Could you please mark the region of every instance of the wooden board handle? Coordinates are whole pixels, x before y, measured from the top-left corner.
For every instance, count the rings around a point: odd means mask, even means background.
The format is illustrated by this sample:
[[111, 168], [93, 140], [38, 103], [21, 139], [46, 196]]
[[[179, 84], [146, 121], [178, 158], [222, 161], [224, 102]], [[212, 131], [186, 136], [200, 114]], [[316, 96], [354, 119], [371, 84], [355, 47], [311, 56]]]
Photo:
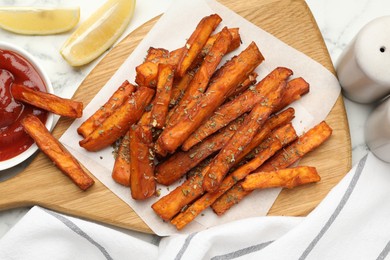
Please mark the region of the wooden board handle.
[[60, 176], [63, 174], [54, 168], [49, 174], [46, 170], [48, 164], [52, 164], [53, 163], [40, 152], [24, 170], [13, 177], [0, 183], [0, 189], [1, 193], [0, 200], [0, 210], [3, 210], [17, 207], [38, 205], [50, 203], [55, 196], [56, 198], [56, 193], [61, 191], [58, 188], [56, 183], [60, 181], [64, 182], [65, 186], [70, 185], [65, 183], [69, 182], [65, 176]]
[[26, 185], [22, 183], [23, 179], [20, 172], [19, 174], [11, 178], [0, 183], [0, 210], [5, 210], [24, 206], [28, 206], [33, 205], [32, 201], [25, 199], [29, 198], [29, 193], [28, 195], [29, 190], [22, 190], [22, 187], [25, 187]]

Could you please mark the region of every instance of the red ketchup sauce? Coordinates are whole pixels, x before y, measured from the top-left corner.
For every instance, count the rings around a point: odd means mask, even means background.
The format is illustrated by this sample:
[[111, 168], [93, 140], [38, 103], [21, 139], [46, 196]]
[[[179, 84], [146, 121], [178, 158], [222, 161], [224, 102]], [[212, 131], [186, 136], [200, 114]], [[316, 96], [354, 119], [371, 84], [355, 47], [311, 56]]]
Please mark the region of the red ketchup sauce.
[[25, 132], [20, 122], [27, 114], [33, 114], [39, 118], [44, 124], [47, 119], [47, 112], [38, 108], [14, 100], [11, 93], [12, 84], [14, 83], [21, 84], [34, 89], [46, 92], [47, 90], [44, 81], [31, 63], [18, 54], [12, 51], [0, 49], [0, 161], [4, 161], [18, 155], [29, 148], [34, 142]]

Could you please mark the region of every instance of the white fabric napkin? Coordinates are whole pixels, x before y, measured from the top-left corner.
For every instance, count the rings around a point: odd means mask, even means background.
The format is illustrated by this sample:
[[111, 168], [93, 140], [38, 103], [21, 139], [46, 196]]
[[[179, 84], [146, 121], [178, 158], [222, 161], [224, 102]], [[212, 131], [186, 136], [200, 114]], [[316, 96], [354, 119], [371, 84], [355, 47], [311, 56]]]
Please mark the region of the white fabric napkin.
[[102, 225], [59, 214], [36, 206], [29, 211], [0, 241], [0, 259], [4, 260], [9, 259], [18, 259], [16, 260], [31, 259], [62, 259], [66, 260], [87, 259], [156, 259], [158, 252], [154, 236], [111, 228]]
[[370, 153], [361, 160], [307, 217], [257, 217], [232, 222], [187, 235], [176, 235], [159, 239], [155, 236], [120, 230], [100, 225], [35, 207], [0, 240], [0, 259], [168, 259], [335, 259], [387, 259], [390, 248], [390, 164], [385, 163]]

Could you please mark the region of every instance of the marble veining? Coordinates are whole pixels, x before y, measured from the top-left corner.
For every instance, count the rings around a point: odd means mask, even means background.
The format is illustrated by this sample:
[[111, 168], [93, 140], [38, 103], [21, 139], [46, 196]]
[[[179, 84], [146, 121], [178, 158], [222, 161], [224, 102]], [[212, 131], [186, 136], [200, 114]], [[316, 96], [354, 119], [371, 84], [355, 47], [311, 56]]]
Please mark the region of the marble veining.
[[[363, 26], [374, 18], [389, 14], [390, 6], [390, 1], [386, 0], [361, 0], [357, 1], [351, 0], [306, 0], [316, 20], [321, 31], [332, 60], [335, 65], [339, 57], [348, 44]], [[69, 66], [61, 57], [58, 51], [69, 34], [65, 34], [52, 36], [25, 36], [17, 35], [0, 30], [0, 40], [13, 42], [17, 43], [28, 51], [39, 60], [46, 69], [53, 84], [56, 93], [64, 97], [71, 97], [81, 82], [96, 64], [96, 61], [87, 66], [75, 69]], [[353, 165], [360, 160], [366, 153], [368, 149], [364, 141], [364, 126], [367, 117], [374, 106], [358, 104], [345, 98], [345, 104], [349, 121], [352, 145], [352, 159]], [[105, 1], [103, 0], [95, 0], [92, 6], [89, 1], [63, 0], [0, 0], [0, 5], [25, 5], [48, 6], [61, 5], [65, 6], [80, 5], [82, 12], [81, 20], [85, 19], [86, 15], [93, 11], [91, 10]], [[0, 212], [0, 238], [27, 212], [28, 208], [21, 208]], [[148, 9], [157, 2], [149, 1], [150, 6], [143, 6]], [[168, 7], [170, 0], [166, 0], [164, 4]], [[5, 176], [0, 176], [0, 181], [4, 180]], [[157, 1], [161, 4], [165, 1]]]

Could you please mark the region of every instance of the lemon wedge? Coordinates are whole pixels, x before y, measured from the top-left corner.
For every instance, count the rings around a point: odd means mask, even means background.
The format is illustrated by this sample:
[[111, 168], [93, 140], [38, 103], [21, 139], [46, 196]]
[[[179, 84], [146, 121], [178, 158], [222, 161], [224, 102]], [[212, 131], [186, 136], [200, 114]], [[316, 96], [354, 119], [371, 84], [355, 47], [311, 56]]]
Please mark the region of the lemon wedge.
[[79, 7], [61, 8], [46, 8], [24, 7], [0, 7], [0, 27], [4, 29], [18, 34], [37, 35], [57, 34], [67, 31], [75, 27], [79, 20], [80, 16], [80, 12]]
[[66, 41], [60, 51], [61, 54], [68, 63], [73, 66], [79, 66], [87, 64], [99, 56], [111, 46], [120, 37], [132, 18], [135, 7], [135, 0], [108, 0], [86, 20], [82, 23]]

